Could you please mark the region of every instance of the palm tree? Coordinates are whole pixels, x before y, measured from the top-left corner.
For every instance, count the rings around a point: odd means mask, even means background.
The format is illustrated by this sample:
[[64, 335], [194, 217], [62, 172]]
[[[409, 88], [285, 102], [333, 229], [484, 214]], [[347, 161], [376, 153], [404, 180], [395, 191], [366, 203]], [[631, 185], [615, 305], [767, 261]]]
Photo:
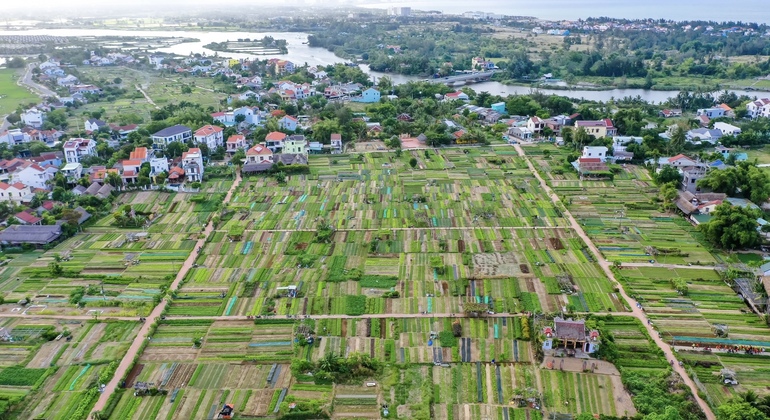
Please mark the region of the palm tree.
[[338, 369], [339, 361], [339, 357], [335, 353], [331, 352], [320, 359], [318, 363], [318, 366], [320, 370], [328, 372], [334, 372]]

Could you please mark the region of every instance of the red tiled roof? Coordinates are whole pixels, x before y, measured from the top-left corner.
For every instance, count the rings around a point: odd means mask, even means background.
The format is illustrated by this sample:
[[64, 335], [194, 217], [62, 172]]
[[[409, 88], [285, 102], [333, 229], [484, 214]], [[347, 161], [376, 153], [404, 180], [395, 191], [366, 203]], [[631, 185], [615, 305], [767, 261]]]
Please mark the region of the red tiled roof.
[[297, 121], [298, 121], [297, 119], [289, 115], [285, 115], [283, 118], [289, 119], [296, 122]]
[[284, 133], [280, 132], [274, 132], [276, 131], [268, 133], [265, 139], [269, 141], [278, 141], [283, 140], [288, 136]]
[[273, 154], [271, 150], [264, 146], [260, 144], [261, 145], [256, 145], [248, 150], [246, 153], [248, 155], [271, 155]]
[[689, 157], [683, 154], [679, 154], [675, 156], [668, 159], [668, 162], [671, 163], [683, 158], [689, 159], [692, 160]]
[[34, 224], [40, 222], [42, 219], [24, 211], [19, 213], [18, 213], [14, 216], [18, 219], [28, 224]]
[[147, 158], [148, 149], [145, 147], [137, 147], [135, 150], [130, 153], [130, 159], [134, 159], [143, 160]]
[[601, 159], [599, 158], [586, 158], [582, 157], [578, 159], [580, 163], [601, 163]]
[[136, 176], [136, 172], [133, 170], [125, 170], [122, 176], [125, 177], [132, 177]]
[[[340, 140], [342, 139], [341, 134], [337, 133], [333, 133], [330, 135], [330, 139], [333, 140]], [[374, 128], [373, 126], [372, 128]]]
[[224, 130], [220, 127], [211, 125], [207, 125], [200, 128], [195, 132], [195, 136], [208, 136], [222, 131]]
[[238, 134], [230, 136], [227, 140], [227, 143], [236, 143], [240, 141], [245, 141], [245, 136], [243, 135]]
[[125, 160], [122, 162], [124, 166], [139, 166], [143, 163], [140, 160], [136, 159], [128, 159], [130, 160]]

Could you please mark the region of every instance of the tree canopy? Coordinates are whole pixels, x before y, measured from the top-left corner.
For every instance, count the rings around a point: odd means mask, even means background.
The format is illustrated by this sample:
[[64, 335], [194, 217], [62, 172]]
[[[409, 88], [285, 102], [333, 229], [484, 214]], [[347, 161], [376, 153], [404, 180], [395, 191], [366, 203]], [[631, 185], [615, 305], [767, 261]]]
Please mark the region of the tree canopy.
[[717, 247], [731, 250], [745, 248], [749, 248], [757, 246], [760, 242], [760, 235], [757, 229], [758, 224], [756, 220], [762, 216], [760, 210], [746, 207], [734, 206], [728, 203], [718, 205], [712, 214], [712, 218], [707, 223], [700, 225], [700, 229], [703, 233], [707, 241]]

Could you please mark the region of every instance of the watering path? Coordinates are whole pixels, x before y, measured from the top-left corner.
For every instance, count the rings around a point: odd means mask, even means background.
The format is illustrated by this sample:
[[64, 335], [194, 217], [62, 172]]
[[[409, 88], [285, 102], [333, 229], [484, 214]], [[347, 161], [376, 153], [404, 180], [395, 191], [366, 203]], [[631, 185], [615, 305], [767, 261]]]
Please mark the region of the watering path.
[[[94, 412], [102, 411], [110, 397], [118, 387], [121, 380], [126, 375], [134, 360], [138, 355], [143, 342], [149, 338], [148, 335], [152, 323], [148, 322], [143, 324], [139, 332], [127, 352], [122, 359], [112, 379], [107, 385], [92, 410], [92, 417]], [[193, 252], [188, 256], [175, 279], [169, 288], [169, 292], [176, 291], [179, 285], [193, 265], [198, 255], [195, 250], [203, 247], [209, 235], [213, 232], [214, 228], [213, 223], [210, 221], [203, 232], [203, 234], [197, 242]], [[163, 299], [153, 310], [148, 317], [150, 319], [155, 319], [161, 316], [168, 304], [167, 300]], [[224, 203], [229, 202], [234, 191], [236, 191], [241, 181], [240, 173], [238, 170], [236, 179], [228, 191], [224, 199]]]
[[[663, 352], [667, 360], [673, 361], [672, 368], [679, 374], [683, 381], [690, 389], [693, 397], [705, 415], [708, 420], [717, 420], [709, 405], [698, 395], [699, 390], [684, 368], [678, 365], [671, 346], [667, 344], [647, 321], [646, 315], [628, 295], [611, 270], [612, 263], [608, 262], [569, 211], [565, 209], [563, 213], [576, 233], [581, 237], [594, 255], [600, 266], [610, 280], [617, 286], [619, 293], [626, 302], [633, 316], [640, 320], [641, 324], [646, 328], [649, 335]], [[539, 181], [543, 189], [555, 204], [560, 204], [560, 200], [540, 175], [526, 155], [520, 145], [513, 145], [518, 154], [525, 159], [530, 170]]]

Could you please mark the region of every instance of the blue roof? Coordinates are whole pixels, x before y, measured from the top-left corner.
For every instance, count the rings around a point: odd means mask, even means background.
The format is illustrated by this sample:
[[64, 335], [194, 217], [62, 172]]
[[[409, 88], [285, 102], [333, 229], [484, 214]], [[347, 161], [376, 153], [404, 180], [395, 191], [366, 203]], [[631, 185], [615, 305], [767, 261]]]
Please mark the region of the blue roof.
[[713, 167], [721, 166], [725, 165], [723, 161], [721, 160], [716, 160], [709, 165]]
[[754, 209], [760, 209], [760, 207], [755, 204], [747, 199], [739, 198], [728, 197], [726, 199], [731, 205]]

